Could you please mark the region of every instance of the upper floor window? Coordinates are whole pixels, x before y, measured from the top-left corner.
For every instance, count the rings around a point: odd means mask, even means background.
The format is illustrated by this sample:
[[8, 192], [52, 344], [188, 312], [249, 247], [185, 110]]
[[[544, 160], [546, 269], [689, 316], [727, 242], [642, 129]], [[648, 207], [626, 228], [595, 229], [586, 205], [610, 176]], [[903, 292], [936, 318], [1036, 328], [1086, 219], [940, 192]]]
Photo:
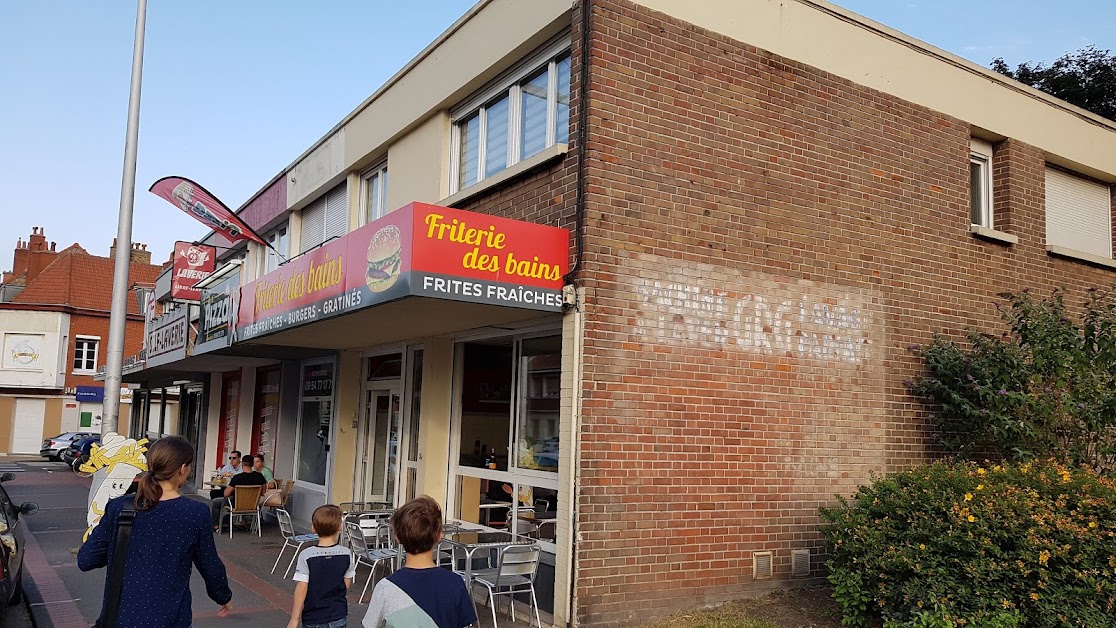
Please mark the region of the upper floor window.
[[346, 234], [348, 230], [348, 198], [346, 190], [346, 184], [342, 182], [305, 207], [302, 211], [302, 226], [300, 234], [300, 245], [302, 253], [309, 250], [332, 238]]
[[388, 171], [386, 162], [365, 172], [362, 178], [362, 213], [364, 225], [386, 215], [387, 211], [387, 199]]
[[77, 336], [75, 342], [75, 348], [73, 369], [74, 373], [86, 373], [90, 374], [96, 371], [99, 337], [85, 336]]
[[260, 275], [269, 273], [276, 269], [283, 261], [289, 257], [289, 243], [288, 226], [285, 222], [284, 224], [264, 234], [263, 238], [271, 247], [264, 247], [264, 255]]
[[993, 229], [992, 202], [992, 176], [991, 169], [993, 150], [991, 143], [973, 137], [971, 141], [970, 160], [970, 166], [971, 220], [972, 224]]
[[1047, 245], [1061, 247], [1105, 258], [1112, 259], [1112, 238], [1111, 223], [1112, 203], [1110, 186], [1048, 166], [1045, 175], [1046, 213], [1046, 231]]
[[564, 39], [544, 50], [500, 79], [492, 86], [457, 108], [453, 113], [452, 192], [464, 189], [554, 145], [569, 143], [570, 77], [571, 63], [568, 40]]

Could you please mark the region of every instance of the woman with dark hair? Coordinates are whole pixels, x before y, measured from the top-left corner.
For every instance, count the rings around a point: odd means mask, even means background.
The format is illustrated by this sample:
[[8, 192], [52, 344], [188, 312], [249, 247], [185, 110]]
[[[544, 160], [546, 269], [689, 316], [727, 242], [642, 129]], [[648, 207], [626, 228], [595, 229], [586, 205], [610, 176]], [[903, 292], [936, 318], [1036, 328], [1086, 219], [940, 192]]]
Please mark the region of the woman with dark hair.
[[207, 505], [182, 496], [179, 490], [189, 477], [194, 458], [194, 449], [186, 439], [176, 436], [161, 438], [151, 445], [146, 455], [149, 470], [140, 481], [135, 495], [119, 497], [110, 501], [103, 516], [78, 553], [78, 566], [83, 571], [109, 566], [114, 554], [118, 519], [123, 508], [134, 500], [136, 514], [125, 562], [121, 597], [117, 613], [117, 626], [141, 626], [155, 628], [186, 628], [192, 625], [190, 582], [192, 566], [196, 565], [205, 582], [208, 596], [222, 607], [217, 615], [224, 617], [230, 613], [232, 596], [224, 565], [216, 553]]

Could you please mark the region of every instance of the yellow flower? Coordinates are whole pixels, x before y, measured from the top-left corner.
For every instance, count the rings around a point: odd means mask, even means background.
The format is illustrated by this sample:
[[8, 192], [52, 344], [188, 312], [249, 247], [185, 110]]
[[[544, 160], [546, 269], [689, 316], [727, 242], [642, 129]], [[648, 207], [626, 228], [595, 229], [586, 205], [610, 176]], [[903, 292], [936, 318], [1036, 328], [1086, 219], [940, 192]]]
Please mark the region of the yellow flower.
[[1039, 563], [1046, 566], [1051, 555], [1049, 551], [1043, 549], [1039, 554]]
[[1097, 523], [1095, 521], [1091, 521], [1088, 525], [1089, 528], [1095, 528], [1097, 527]]
[[992, 469], [997, 472], [1001, 471], [1002, 470], [1002, 466], [1000, 465], [995, 465]]
[[975, 522], [975, 517], [971, 515], [968, 516], [968, 521], [971, 522]]
[[966, 493], [964, 497], [964, 501], [971, 501], [973, 497], [973, 493]]
[[1040, 597], [1039, 594], [1031, 592], [1030, 597], [1033, 601], [1037, 601]]
[[927, 545], [919, 543], [919, 549], [921, 550], [925, 550]]
[[984, 475], [986, 472], [986, 470], [982, 467], [977, 469], [977, 474], [980, 475]]
[[979, 491], [984, 489], [984, 485], [979, 483], [975, 489]]
[[1001, 599], [1001, 604], [1004, 609], [1008, 609], [1012, 607], [1012, 603], [1005, 599]]

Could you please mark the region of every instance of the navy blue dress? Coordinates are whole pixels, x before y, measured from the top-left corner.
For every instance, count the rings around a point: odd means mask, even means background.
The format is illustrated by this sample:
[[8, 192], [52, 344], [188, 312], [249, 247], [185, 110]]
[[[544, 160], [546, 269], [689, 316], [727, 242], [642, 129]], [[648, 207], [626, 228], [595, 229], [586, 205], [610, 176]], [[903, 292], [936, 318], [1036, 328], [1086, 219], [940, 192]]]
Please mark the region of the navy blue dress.
[[[227, 604], [232, 597], [224, 565], [216, 552], [208, 505], [183, 497], [157, 503], [151, 510], [137, 512], [128, 551], [117, 623], [118, 628], [188, 628], [192, 623], [190, 581], [192, 566], [196, 566], [205, 581], [208, 596], [219, 605]], [[82, 572], [107, 566], [114, 553], [116, 528], [119, 515], [125, 504], [131, 502], [134, 496], [124, 496], [110, 501], [102, 518], [78, 552], [78, 565]]]

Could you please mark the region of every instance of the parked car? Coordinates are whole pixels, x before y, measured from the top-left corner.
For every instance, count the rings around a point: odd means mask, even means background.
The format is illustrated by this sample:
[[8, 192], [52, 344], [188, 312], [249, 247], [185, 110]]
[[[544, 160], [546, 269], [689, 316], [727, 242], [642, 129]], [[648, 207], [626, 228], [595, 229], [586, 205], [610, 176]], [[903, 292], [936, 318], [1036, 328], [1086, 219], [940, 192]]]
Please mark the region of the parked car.
[[61, 461], [72, 467], [76, 460], [88, 461], [91, 450], [93, 444], [100, 444], [100, 435], [88, 435], [81, 439], [74, 440], [69, 447], [62, 452], [60, 457]]
[[2, 483], [14, 479], [15, 475], [11, 473], [0, 475], [0, 607], [19, 603], [22, 598], [21, 580], [22, 572], [22, 559], [25, 552], [22, 527], [18, 518], [35, 514], [38, 510], [37, 503], [25, 502], [18, 506], [14, 505], [3, 487]]
[[40, 455], [51, 460], [60, 460], [62, 452], [74, 442], [95, 435], [90, 432], [67, 432], [44, 440], [41, 447]]

